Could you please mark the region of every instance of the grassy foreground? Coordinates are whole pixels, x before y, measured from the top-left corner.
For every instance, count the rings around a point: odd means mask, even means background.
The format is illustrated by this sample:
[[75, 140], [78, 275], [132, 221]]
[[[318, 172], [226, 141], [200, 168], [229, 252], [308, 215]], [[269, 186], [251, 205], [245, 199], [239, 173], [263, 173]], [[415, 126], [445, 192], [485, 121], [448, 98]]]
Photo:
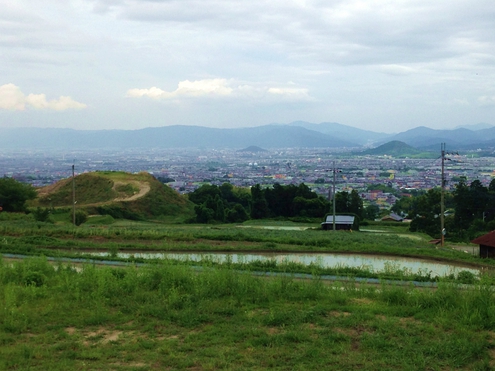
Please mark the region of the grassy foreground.
[[184, 266], [162, 264], [141, 268], [99, 268], [85, 264], [79, 271], [63, 264], [55, 268], [40, 257], [19, 262], [0, 261], [0, 370], [243, 370], [260, 370], [269, 368], [279, 370], [452, 370], [490, 370], [495, 363], [495, 291], [481, 283], [472, 290], [460, 290], [448, 284], [441, 284], [436, 291], [390, 286], [327, 285], [317, 279], [307, 282], [284, 277], [270, 279], [255, 277], [225, 268], [196, 272]]

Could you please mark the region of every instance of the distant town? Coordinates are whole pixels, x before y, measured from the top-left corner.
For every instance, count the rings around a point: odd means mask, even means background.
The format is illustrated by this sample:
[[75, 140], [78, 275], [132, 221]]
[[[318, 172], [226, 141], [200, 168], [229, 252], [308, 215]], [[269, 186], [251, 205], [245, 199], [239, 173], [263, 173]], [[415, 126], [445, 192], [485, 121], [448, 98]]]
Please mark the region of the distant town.
[[[0, 176], [8, 176], [37, 187], [49, 185], [72, 175], [72, 164], [77, 174], [98, 171], [148, 172], [180, 193], [190, 193], [205, 183], [219, 185], [228, 182], [235, 186], [248, 187], [258, 184], [269, 186], [275, 183], [287, 185], [304, 183], [317, 193], [329, 198], [334, 186], [336, 191], [357, 190], [363, 199], [375, 203], [382, 209], [390, 208], [401, 194], [415, 190], [427, 190], [441, 185], [441, 159], [425, 159], [393, 158], [387, 155], [377, 156], [354, 156], [326, 149], [288, 149], [266, 150], [250, 148], [242, 151], [234, 150], [210, 150], [190, 149], [66, 151], [35, 150], [31, 151], [0, 151]], [[446, 189], [450, 189], [464, 176], [468, 182], [478, 179], [487, 187], [495, 175], [495, 158], [452, 155], [445, 160]], [[373, 189], [377, 184], [386, 185], [396, 191], [392, 193]]]

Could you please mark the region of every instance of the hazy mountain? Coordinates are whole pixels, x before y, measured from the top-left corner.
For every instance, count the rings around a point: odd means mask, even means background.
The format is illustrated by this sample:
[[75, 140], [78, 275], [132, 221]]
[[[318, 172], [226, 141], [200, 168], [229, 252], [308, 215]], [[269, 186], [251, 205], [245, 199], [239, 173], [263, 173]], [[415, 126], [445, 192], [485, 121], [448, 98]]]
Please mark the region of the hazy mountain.
[[244, 148], [250, 146], [256, 146], [264, 148], [279, 148], [298, 147], [305, 148], [328, 147], [332, 148], [343, 147], [360, 147], [357, 143], [300, 127], [284, 125], [267, 125], [258, 127], [227, 129], [210, 128], [197, 126], [172, 126], [148, 128], [136, 130], [103, 130], [99, 131], [89, 130], [26, 128], [14, 128], [0, 129], [0, 148], [48, 148], [52, 149], [63, 148], [81, 149], [86, 148], [196, 148], [200, 147], [211, 148]]
[[254, 146], [267, 149], [276, 148], [357, 148], [382, 144], [392, 141], [399, 141], [418, 149], [435, 151], [440, 149], [441, 143], [446, 143], [450, 150], [486, 149], [495, 147], [495, 127], [473, 130], [462, 128], [450, 130], [436, 130], [422, 126], [393, 135], [359, 129], [336, 123], [327, 122], [316, 124], [296, 120], [288, 125], [274, 124], [255, 127], [222, 129], [197, 126], [173, 126], [157, 127], [134, 130], [84, 130], [45, 128], [0, 128], [0, 149], [23, 149], [27, 148], [38, 149], [44, 148], [55, 149], [123, 148], [225, 148], [240, 149]]
[[493, 128], [494, 126], [490, 124], [486, 123], [477, 123], [477, 124], [457, 126], [455, 129], [463, 128], [474, 131], [477, 131], [485, 129]]
[[303, 121], [295, 121], [288, 124], [288, 125], [301, 127], [329, 135], [342, 140], [349, 141], [349, 140], [363, 146], [370, 145], [379, 141], [382, 141], [393, 136], [393, 134], [379, 133], [372, 131], [365, 130], [337, 123], [327, 122], [323, 122], [319, 124], [311, 123]]
[[421, 151], [403, 142], [395, 140], [396, 141], [391, 141], [384, 144], [375, 148], [366, 150], [362, 152], [355, 153], [361, 155], [387, 155], [395, 157], [413, 156], [421, 153]]
[[242, 152], [255, 153], [264, 152], [268, 152], [268, 151], [264, 149], [257, 146], [249, 146], [249, 147], [242, 149], [241, 149], [236, 152]]
[[[450, 148], [456, 147], [459, 148], [472, 143], [478, 143], [487, 139], [489, 139], [482, 134], [482, 131], [474, 131], [462, 128], [451, 130], [438, 130], [432, 129], [422, 126], [415, 128], [395, 135], [389, 139], [402, 141], [409, 145], [417, 148], [430, 149], [440, 148], [441, 143], [448, 143]], [[495, 139], [495, 130], [493, 136]]]

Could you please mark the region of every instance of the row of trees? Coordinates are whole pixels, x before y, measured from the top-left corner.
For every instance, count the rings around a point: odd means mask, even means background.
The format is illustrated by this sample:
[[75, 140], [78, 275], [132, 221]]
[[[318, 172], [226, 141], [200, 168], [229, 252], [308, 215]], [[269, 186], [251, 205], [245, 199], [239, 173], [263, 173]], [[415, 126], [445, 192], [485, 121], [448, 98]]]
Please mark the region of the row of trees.
[[[461, 178], [452, 192], [445, 192], [444, 197], [445, 211], [445, 226], [448, 238], [455, 240], [471, 240], [481, 233], [495, 229], [495, 179], [486, 188], [478, 179], [468, 184], [465, 178]], [[440, 217], [441, 211], [441, 188], [431, 189], [419, 196], [403, 197], [392, 207], [393, 211], [406, 216], [412, 220], [409, 230], [423, 232], [433, 237], [439, 237], [441, 225]]]
[[[279, 217], [292, 218], [296, 217], [307, 218], [321, 218], [332, 209], [332, 204], [324, 198], [319, 196], [303, 183], [297, 185], [282, 185], [277, 183], [270, 187], [262, 187], [258, 184], [249, 189], [234, 187], [229, 183], [225, 183], [220, 186], [206, 184], [189, 194], [189, 199], [196, 204], [195, 208], [196, 216], [195, 221], [200, 223], [219, 222], [240, 222], [250, 219], [274, 218]], [[363, 202], [356, 190], [351, 192], [337, 192], [336, 197], [336, 212], [341, 213], [355, 213], [361, 220], [364, 215]]]
[[[196, 204], [195, 209], [195, 221], [200, 223], [219, 222], [228, 222], [235, 223], [242, 222], [248, 219], [257, 219], [283, 217], [288, 218], [298, 217], [305, 218], [321, 218], [333, 209], [331, 202], [313, 192], [308, 186], [303, 183], [298, 185], [282, 185], [277, 183], [270, 187], [262, 187], [258, 184], [250, 189], [246, 188], [235, 187], [229, 183], [225, 183], [220, 186], [207, 184], [203, 185], [188, 195], [190, 201]], [[4, 211], [21, 212], [26, 210], [25, 204], [27, 200], [34, 199], [37, 195], [36, 190], [30, 185], [21, 183], [11, 178], [0, 178], [0, 205]], [[353, 213], [361, 220], [366, 217], [372, 220], [376, 215], [377, 210], [364, 209], [362, 200], [356, 190], [350, 192], [337, 192], [335, 199], [337, 213]], [[33, 212], [37, 220], [43, 221], [49, 217], [49, 210], [39, 208]]]

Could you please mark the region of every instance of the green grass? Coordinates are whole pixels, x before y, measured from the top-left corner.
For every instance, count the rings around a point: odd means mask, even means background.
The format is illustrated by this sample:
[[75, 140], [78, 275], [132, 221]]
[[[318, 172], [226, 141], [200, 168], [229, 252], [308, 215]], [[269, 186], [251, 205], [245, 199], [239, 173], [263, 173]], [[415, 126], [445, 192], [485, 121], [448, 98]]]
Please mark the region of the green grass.
[[[341, 252], [383, 254], [416, 257], [425, 257], [442, 260], [468, 263], [476, 265], [495, 265], [492, 260], [478, 258], [468, 254], [450, 249], [435, 249], [421, 234], [404, 233], [391, 230], [380, 233], [323, 231], [314, 229], [304, 230], [284, 230], [256, 228], [250, 223], [251, 228], [239, 228], [234, 225], [219, 225], [215, 226], [195, 225], [165, 224], [158, 222], [137, 222], [118, 220], [112, 221], [109, 216], [89, 218], [88, 223], [76, 228], [68, 224], [55, 224], [35, 222], [31, 219], [17, 219], [0, 223], [0, 235], [8, 237], [9, 241], [8, 246], [0, 244], [0, 252], [16, 252], [23, 253], [28, 250], [35, 254], [37, 248], [48, 247], [60, 249], [115, 248], [120, 249], [178, 251], [232, 251], [311, 252]], [[49, 239], [50, 246], [39, 244], [43, 237]]]
[[[82, 174], [75, 177], [75, 195], [78, 208], [81, 208], [91, 214], [109, 215], [115, 218], [122, 218], [138, 220], [153, 218], [169, 220], [173, 218], [182, 220], [190, 218], [194, 215], [193, 204], [169, 187], [161, 183], [151, 175], [147, 173], [132, 174], [123, 172], [102, 171]], [[29, 203], [31, 207], [43, 206], [51, 209], [66, 208], [72, 208], [72, 181], [66, 179], [59, 182], [60, 187], [56, 188], [46, 195]], [[138, 193], [140, 189], [139, 185], [143, 186], [143, 193], [149, 186], [149, 191], [136, 199], [130, 200], [125, 200]]]
[[307, 370], [314, 369], [337, 370], [355, 369], [370, 370], [486, 370], [491, 368], [494, 345], [495, 315], [495, 299], [493, 290], [482, 284], [472, 291], [459, 290], [445, 283], [436, 290], [417, 290], [407, 287], [382, 286], [377, 288], [350, 283], [345, 285], [326, 285], [318, 280], [303, 282], [286, 277], [270, 279], [258, 278], [229, 269], [209, 270], [199, 273], [186, 267], [165, 264], [137, 269], [110, 269], [84, 265], [79, 272], [65, 265], [54, 267], [40, 258], [14, 263], [0, 262], [0, 370], [155, 370], [171, 369], [218, 370]]
[[[76, 179], [77, 187], [77, 200], [79, 204], [106, 202], [110, 201], [117, 197], [117, 193], [112, 189], [114, 182], [110, 179], [100, 176], [95, 173], [80, 174]], [[72, 204], [72, 182], [66, 182], [58, 191], [42, 198], [38, 200], [40, 206], [51, 207], [66, 206]]]
[[[248, 223], [249, 228], [240, 228], [230, 225], [207, 226], [203, 225], [173, 225], [154, 222], [138, 222], [115, 220], [109, 216], [90, 217], [88, 222], [77, 228], [67, 224], [55, 224], [35, 222], [31, 219], [14, 219], [0, 225], [0, 253], [7, 253], [61, 257], [81, 257], [104, 260], [109, 257], [95, 257], [88, 254], [92, 251], [108, 250], [113, 259], [140, 262], [145, 262], [142, 258], [116, 259], [118, 251], [195, 252], [302, 252], [355, 253], [378, 254], [425, 258], [444, 261], [470, 264], [474, 267], [487, 266], [495, 266], [495, 261], [479, 258], [451, 249], [435, 249], [421, 235], [415, 234], [394, 233], [396, 229], [384, 230], [380, 233], [320, 231], [315, 229], [301, 230], [262, 229], [259, 223]], [[438, 281], [427, 272], [410, 272], [399, 267], [385, 272], [375, 271], [367, 267], [352, 268], [343, 266], [326, 268], [316, 265], [307, 266], [295, 263], [278, 263], [262, 261], [223, 264], [239, 270], [302, 273], [408, 281]], [[474, 277], [464, 275], [460, 278], [453, 276], [444, 279], [467, 283], [473, 282]], [[299, 224], [283, 222], [274, 226], [290, 227]], [[206, 263], [212, 267], [221, 264], [211, 261]], [[185, 264], [178, 262], [170, 262], [170, 264]], [[189, 265], [198, 264], [191, 261]]]

